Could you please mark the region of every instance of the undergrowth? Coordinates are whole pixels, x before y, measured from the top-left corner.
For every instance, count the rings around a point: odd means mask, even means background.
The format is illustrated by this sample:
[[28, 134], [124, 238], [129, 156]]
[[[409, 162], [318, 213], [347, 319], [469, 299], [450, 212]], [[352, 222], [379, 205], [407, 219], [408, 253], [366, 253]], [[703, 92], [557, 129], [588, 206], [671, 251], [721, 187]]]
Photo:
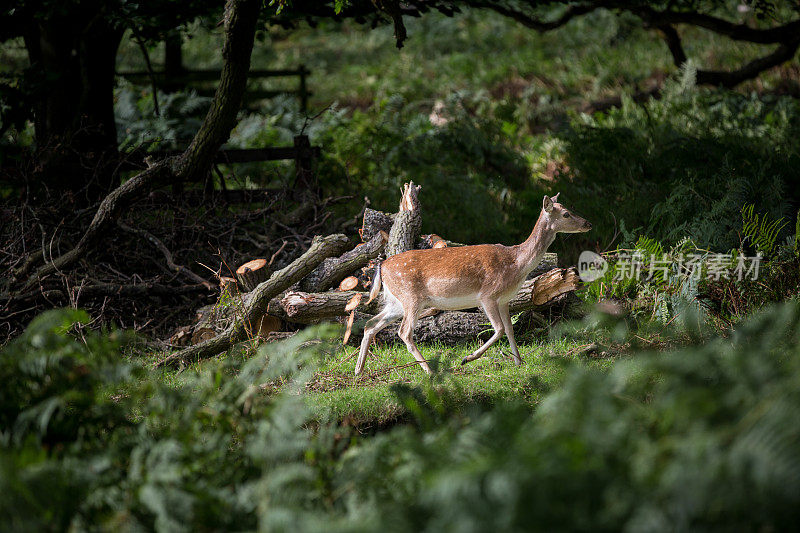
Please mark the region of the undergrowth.
[[[606, 371], [581, 365], [567, 367], [564, 379], [542, 398], [535, 410], [515, 400], [487, 406], [452, 402], [457, 392], [442, 374], [414, 385], [396, 384], [390, 391], [408, 415], [408, 423], [370, 437], [361, 437], [346, 424], [312, 416], [302, 397], [317, 361], [331, 353], [325, 330], [309, 329], [288, 342], [267, 345], [242, 366], [209, 368], [174, 387], [164, 387], [152, 371], [118, 357], [123, 336], [83, 331], [80, 341], [68, 332], [89, 318], [75, 310], [45, 313], [0, 353], [0, 378], [9, 385], [0, 390], [0, 517], [6, 530], [62, 529], [81, 530], [107, 529], [176, 531], [250, 529], [319, 531], [370, 530], [390, 525], [396, 531], [567, 529], [784, 529], [797, 522], [800, 493], [799, 418], [800, 384], [800, 306], [793, 301], [758, 314], [738, 326], [730, 336], [669, 352], [643, 353], [616, 362]], [[277, 379], [284, 384], [280, 393], [266, 393]]]

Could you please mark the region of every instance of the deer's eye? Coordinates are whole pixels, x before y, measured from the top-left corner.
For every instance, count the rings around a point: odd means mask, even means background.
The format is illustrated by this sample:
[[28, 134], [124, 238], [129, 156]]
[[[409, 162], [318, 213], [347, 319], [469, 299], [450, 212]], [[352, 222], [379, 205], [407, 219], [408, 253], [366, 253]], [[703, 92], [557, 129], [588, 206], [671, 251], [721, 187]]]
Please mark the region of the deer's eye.
[[564, 218], [570, 218], [570, 216], [571, 216], [569, 212], [565, 212], [563, 215]]

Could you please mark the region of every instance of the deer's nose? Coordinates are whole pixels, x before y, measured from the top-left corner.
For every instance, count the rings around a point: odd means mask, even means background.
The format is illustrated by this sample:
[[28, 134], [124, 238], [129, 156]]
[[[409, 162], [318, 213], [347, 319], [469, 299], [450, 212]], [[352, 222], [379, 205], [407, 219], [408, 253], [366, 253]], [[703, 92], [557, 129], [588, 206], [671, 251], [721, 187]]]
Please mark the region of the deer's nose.
[[590, 230], [592, 228], [592, 224], [589, 222], [587, 220], [584, 224], [584, 227], [588, 230]]

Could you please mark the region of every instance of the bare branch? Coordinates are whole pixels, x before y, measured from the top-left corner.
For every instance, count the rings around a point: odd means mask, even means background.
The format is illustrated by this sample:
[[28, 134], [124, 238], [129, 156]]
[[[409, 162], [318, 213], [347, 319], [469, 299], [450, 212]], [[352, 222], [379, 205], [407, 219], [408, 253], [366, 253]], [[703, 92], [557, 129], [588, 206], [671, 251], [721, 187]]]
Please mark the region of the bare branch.
[[480, 1], [476, 2], [470, 2], [471, 7], [489, 9], [497, 13], [510, 18], [529, 28], [533, 29], [539, 32], [547, 32], [562, 27], [574, 18], [608, 6], [602, 2], [578, 4], [569, 6], [562, 15], [556, 19], [551, 21], [546, 21], [539, 19], [532, 15], [506, 5], [502, 5], [492, 2], [487, 2]]
[[[792, 59], [800, 46], [800, 35], [795, 35], [790, 42], [779, 45], [776, 50], [762, 57], [753, 60], [736, 70], [726, 71], [698, 70], [696, 82], [701, 85], [713, 85], [731, 88], [747, 80], [755, 78], [762, 72]], [[688, 60], [677, 31], [671, 24], [659, 24], [658, 27], [672, 55], [675, 65], [680, 67]]]
[[[703, 28], [731, 39], [763, 44], [784, 43], [794, 41], [800, 33], [800, 20], [795, 20], [780, 26], [769, 28], [754, 28], [745, 24], [736, 24], [717, 17], [697, 12], [659, 11], [643, 6], [630, 7], [630, 11], [644, 19], [659, 24], [687, 24]], [[617, 7], [624, 9], [621, 5]]]
[[793, 58], [797, 51], [800, 44], [800, 39], [797, 39], [790, 43], [782, 44], [773, 52], [767, 55], [753, 60], [736, 70], [732, 71], [716, 71], [698, 70], [697, 75], [697, 84], [720, 85], [729, 88], [734, 87], [744, 81], [755, 78], [764, 71], [777, 66]]

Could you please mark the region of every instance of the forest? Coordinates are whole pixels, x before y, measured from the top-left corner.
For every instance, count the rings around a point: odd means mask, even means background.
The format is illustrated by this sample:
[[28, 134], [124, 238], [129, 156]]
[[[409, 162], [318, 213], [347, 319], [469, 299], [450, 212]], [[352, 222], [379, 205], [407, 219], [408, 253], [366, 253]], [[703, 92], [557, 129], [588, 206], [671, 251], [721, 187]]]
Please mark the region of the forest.
[[10, 0], [0, 12], [0, 336], [0, 531], [780, 531], [794, 529], [800, 516], [800, 3], [783, 0], [416, 0], [195, 0]]

